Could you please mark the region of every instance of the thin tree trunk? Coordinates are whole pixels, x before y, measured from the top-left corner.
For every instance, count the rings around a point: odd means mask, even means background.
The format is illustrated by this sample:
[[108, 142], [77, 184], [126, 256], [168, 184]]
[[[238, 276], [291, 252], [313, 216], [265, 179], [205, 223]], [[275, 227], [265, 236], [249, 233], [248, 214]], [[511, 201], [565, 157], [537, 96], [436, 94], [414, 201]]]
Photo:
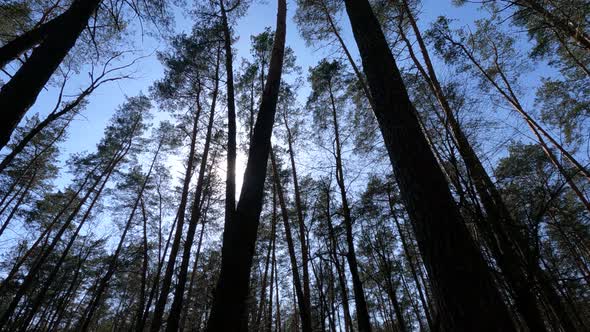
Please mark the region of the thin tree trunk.
[[141, 321], [145, 304], [147, 287], [147, 283], [149, 264], [149, 253], [148, 242], [147, 225], [148, 219], [144, 200], [142, 197], [141, 201], [142, 217], [142, 255], [143, 253], [142, 262], [141, 281], [139, 299], [135, 323], [137, 326], [141, 324]]
[[353, 329], [352, 318], [350, 312], [349, 306], [348, 293], [346, 285], [346, 280], [342, 265], [340, 265], [338, 254], [338, 241], [334, 229], [332, 221], [330, 206], [330, 197], [329, 190], [330, 189], [326, 188], [326, 215], [328, 227], [329, 235], [329, 240], [331, 249], [332, 259], [334, 263], [337, 273], [342, 299], [342, 304], [344, 313], [345, 329], [347, 331], [352, 331]]
[[[276, 229], [276, 224], [277, 220], [276, 215], [276, 185], [273, 181], [273, 204], [271, 226], [271, 236], [266, 255], [265, 266], [261, 288], [260, 302], [254, 326], [254, 330], [258, 330], [261, 329], [262, 316], [265, 310], [266, 294], [268, 271], [270, 265], [271, 259], [272, 249], [274, 248]], [[271, 293], [272, 291], [272, 281], [273, 275], [270, 276], [271, 284]]]
[[163, 252], [158, 256], [158, 263], [156, 269], [156, 275], [153, 282], [150, 292], [141, 321], [136, 330], [139, 331], [143, 331], [148, 318], [150, 308], [155, 296], [157, 296], [157, 292], [159, 288], [162, 269], [164, 263], [164, 259], [167, 253], [171, 243], [174, 230], [176, 226], [178, 214], [171, 226], [170, 232], [169, 232]]
[[295, 200], [295, 206], [297, 214], [297, 219], [299, 231], [299, 238], [301, 246], [302, 266], [303, 290], [305, 304], [307, 308], [311, 308], [310, 278], [309, 273], [309, 251], [306, 236], [305, 224], [303, 214], [303, 209], [298, 179], [296, 163], [295, 162], [295, 154], [293, 146], [293, 137], [288, 123], [286, 114], [284, 112], [283, 115], [284, 125], [287, 131], [288, 149], [292, 172], [294, 196]]
[[[195, 278], [197, 274], [199, 260], [201, 252], [204, 234], [205, 232], [205, 227], [207, 220], [207, 213], [208, 213], [212, 197], [212, 194], [209, 192], [206, 196], [201, 199], [200, 205], [199, 209], [203, 211], [202, 214], [202, 227], [200, 233], [194, 260], [189, 287], [187, 291], [187, 302], [185, 306], [184, 314], [181, 319], [180, 329], [184, 329], [186, 320], [188, 315], [188, 311], [190, 307], [191, 303], [194, 286]], [[209, 176], [207, 178], [207, 183], [205, 191], [206, 193], [210, 189], [212, 174], [213, 167], [216, 163], [217, 157], [217, 150], [213, 153], [208, 171]], [[206, 203], [204, 202], [206, 197]]]
[[286, 0], [278, 0], [278, 6], [277, 25], [267, 80], [253, 135], [240, 198], [235, 214], [235, 221], [226, 226], [223, 243], [221, 271], [207, 328], [208, 331], [219, 331], [230, 332], [239, 330], [241, 319], [245, 312], [245, 302], [249, 293], [250, 273], [254, 252], [260, 213], [262, 208], [263, 192], [273, 124], [275, 115], [282, 70], [286, 29]]
[[401, 226], [393, 208], [393, 204], [390, 193], [388, 191], [388, 199], [391, 213], [397, 228], [400, 239], [402, 243], [402, 248], [407, 261], [410, 268], [411, 273], [417, 288], [419, 296], [427, 321], [430, 330], [434, 330], [434, 327], [430, 311], [427, 300], [425, 298], [420, 281], [417, 275], [416, 268], [413, 263], [412, 258], [409, 251], [409, 247], [405, 236], [402, 231]]
[[335, 140], [336, 176], [337, 183], [340, 190], [342, 209], [344, 219], [346, 239], [348, 250], [346, 256], [350, 270], [353, 283], [353, 290], [355, 298], [356, 313], [359, 331], [364, 332], [370, 332], [371, 328], [369, 315], [363, 287], [359, 272], [355, 249], [352, 227], [353, 222], [348, 200], [344, 178], [341, 148], [340, 133], [336, 107], [331, 84], [328, 82], [328, 87], [331, 104], [331, 110], [334, 129]]
[[163, 139], [158, 144], [147, 173], [135, 200], [116, 249], [111, 259], [107, 268], [107, 271], [101, 280], [89, 305], [83, 316], [79, 331], [87, 331], [89, 327], [96, 310], [99, 306], [102, 300], [102, 297], [108, 286], [110, 280], [118, 267], [119, 259], [127, 234], [131, 228], [134, 217], [142, 199], [145, 190], [154, 167], [156, 163], [161, 149], [163, 145]]
[[281, 182], [279, 172], [273, 150], [271, 146], [270, 156], [271, 160], [273, 178], [276, 188], [284, 226], [290, 260], [293, 278], [294, 287], [297, 298], [296, 304], [297, 303], [302, 324], [302, 331], [307, 332], [312, 332], [311, 312], [311, 308], [307, 306], [307, 302], [304, 295], [295, 251], [288, 213]]
[[173, 301], [168, 318], [167, 323], [166, 331], [175, 331], [179, 328], [184, 294], [187, 278], [192, 246], [193, 245], [196, 228], [201, 218], [202, 212], [200, 204], [205, 182], [205, 175], [212, 136], [212, 132], [214, 121], [214, 117], [218, 92], [219, 60], [219, 51], [217, 64], [215, 74], [215, 85], [212, 96], [211, 107], [205, 141], [195, 192], [193, 204], [186, 237], [184, 244], [183, 253], [180, 270]]
[[[224, 37], [225, 66], [226, 72], [226, 88], [228, 116], [228, 132], [227, 155], [227, 169], [226, 182], [225, 205], [225, 230], [231, 228], [230, 224], [232, 224], [236, 208], [235, 195], [236, 190], [235, 175], [237, 151], [236, 134], [236, 115], [233, 66], [232, 40], [224, 0], [219, 0], [221, 15], [221, 21]], [[223, 238], [223, 246], [226, 246], [226, 235]]]
[[277, 206], [276, 189], [273, 184], [273, 202], [272, 215], [273, 223], [275, 227], [273, 234], [271, 268], [269, 294], [269, 305], [266, 324], [266, 332], [272, 332], [273, 310], [273, 299], [274, 285], [276, 269], [276, 233], [277, 211]]
[[186, 173], [184, 178], [180, 204], [179, 205], [176, 218], [176, 229], [169, 256], [158, 299], [156, 305], [150, 331], [155, 332], [159, 331], [162, 321], [167, 300], [173, 277], [176, 260], [180, 247], [188, 198], [189, 189], [195, 162], [197, 134], [198, 130], [198, 123], [202, 109], [200, 100], [201, 90], [201, 86], [198, 87], [196, 102], [197, 108], [197, 112], [194, 118], [193, 126], [191, 136], [189, 156], [188, 156]]

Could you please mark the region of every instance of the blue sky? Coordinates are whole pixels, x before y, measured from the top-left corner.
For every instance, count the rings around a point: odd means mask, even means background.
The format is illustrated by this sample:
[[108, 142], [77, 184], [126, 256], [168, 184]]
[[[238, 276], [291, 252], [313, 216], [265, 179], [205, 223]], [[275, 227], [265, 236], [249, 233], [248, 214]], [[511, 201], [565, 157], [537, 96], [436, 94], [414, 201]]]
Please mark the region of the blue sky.
[[[163, 75], [163, 70], [155, 55], [155, 50], [165, 50], [166, 44], [148, 37], [141, 38], [137, 36], [134, 48], [140, 50], [140, 54], [149, 56], [140, 60], [134, 68], [135, 78], [108, 84], [99, 88], [88, 100], [88, 106], [69, 128], [69, 140], [62, 145], [64, 161], [69, 154], [86, 150], [92, 151], [102, 135], [103, 130], [108, 120], [117, 106], [124, 102], [126, 96], [134, 96], [141, 92], [148, 93], [149, 86]], [[276, 1], [269, 1], [253, 3], [245, 16], [240, 19], [236, 28], [239, 38], [235, 45], [236, 51], [234, 67], [238, 69], [242, 58], [249, 58], [250, 36], [262, 32], [267, 25], [274, 28], [276, 16]], [[458, 7], [453, 6], [450, 0], [424, 0], [422, 4], [422, 12], [419, 18], [419, 23], [424, 30], [431, 21], [441, 14], [458, 20], [458, 24], [467, 25], [482, 14], [474, 4]], [[307, 47], [299, 34], [297, 27], [292, 19], [295, 13], [295, 1], [289, 1], [288, 11], [287, 44], [293, 48], [304, 74], [323, 57], [330, 55], [333, 49], [319, 49], [315, 47]], [[40, 96], [35, 105], [27, 114], [31, 115], [38, 111], [43, 117], [53, 108], [58, 90], [54, 87], [48, 87]], [[66, 92], [72, 95], [87, 84], [87, 69], [83, 71], [67, 85]], [[343, 36], [353, 53], [357, 54], [356, 47], [348, 25], [348, 19], [344, 16], [340, 18], [340, 23], [344, 30]], [[177, 19], [177, 31], [191, 29], [191, 20], [178, 8], [175, 12]], [[309, 90], [305, 88], [301, 90], [300, 100], [304, 101]], [[442, 71], [439, 75], [443, 76], [451, 73]], [[534, 75], [529, 80], [534, 82]]]
[[[125, 96], [134, 96], [141, 92], [147, 93], [151, 84], [163, 75], [162, 67], [156, 58], [154, 50], [165, 50], [165, 43], [146, 37], [136, 39], [135, 48], [141, 50], [141, 54], [150, 55], [139, 61], [136, 67], [135, 79], [128, 79], [105, 85], [101, 87], [90, 97], [88, 106], [69, 128], [69, 138], [63, 148], [69, 153], [87, 150], [92, 150], [102, 135], [102, 131], [115, 108], [125, 100]], [[241, 18], [236, 29], [239, 35], [239, 39], [235, 45], [238, 53], [235, 57], [235, 68], [239, 68], [240, 58], [249, 58], [250, 36], [262, 32], [266, 26], [274, 27], [276, 16], [276, 2], [272, 1], [256, 2], [249, 9], [247, 15]], [[304, 73], [320, 59], [329, 54], [326, 50], [307, 47], [302, 39], [292, 18], [295, 12], [295, 3], [290, 0], [288, 10], [289, 21], [287, 27], [287, 44], [295, 50], [299, 65], [303, 68]], [[422, 24], [441, 14], [457, 18], [464, 17], [472, 18], [477, 13], [473, 6], [458, 8], [452, 6], [450, 1], [426, 0], [423, 5], [423, 14], [420, 19]], [[37, 112], [43, 116], [49, 112], [54, 105], [57, 95], [57, 88], [49, 87], [42, 92], [33, 108], [28, 112], [29, 116]], [[73, 95], [88, 83], [87, 70], [82, 70], [79, 75], [69, 82], [66, 92]], [[191, 25], [190, 18], [184, 16], [180, 10], [176, 10], [177, 22], [177, 29], [190, 29]], [[348, 26], [348, 21], [346, 17], [341, 17], [341, 24], [345, 27], [344, 38], [356, 54], [356, 48]]]

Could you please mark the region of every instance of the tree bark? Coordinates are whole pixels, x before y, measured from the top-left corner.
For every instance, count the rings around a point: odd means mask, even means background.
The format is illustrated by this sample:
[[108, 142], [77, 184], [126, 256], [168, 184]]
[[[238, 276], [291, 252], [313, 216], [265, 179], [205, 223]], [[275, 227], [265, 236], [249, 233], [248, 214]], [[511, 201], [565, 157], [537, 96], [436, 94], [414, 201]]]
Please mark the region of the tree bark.
[[175, 234], [162, 283], [159, 296], [156, 305], [150, 331], [155, 332], [159, 331], [164, 313], [166, 303], [168, 298], [168, 294], [171, 286], [177, 256], [180, 248], [187, 203], [190, 184], [194, 167], [196, 152], [196, 145], [199, 119], [202, 109], [200, 101], [201, 88], [199, 85], [198, 89], [196, 102], [197, 108], [197, 112], [194, 118], [193, 126], [191, 134], [190, 149], [187, 163], [187, 167], [182, 189], [181, 200], [178, 209], [176, 219], [176, 229]]
[[183, 250], [183, 254], [177, 283], [173, 301], [168, 318], [166, 330], [172, 332], [178, 330], [180, 321], [185, 287], [187, 279], [189, 262], [190, 264], [191, 251], [197, 226], [201, 219], [202, 212], [200, 203], [205, 181], [205, 175], [212, 136], [212, 132], [214, 121], [214, 117], [218, 92], [218, 88], [219, 60], [215, 72], [215, 85], [212, 96], [211, 107], [203, 152], [201, 159], [200, 167], [195, 192], [193, 205], [191, 211], [191, 215]]
[[307, 308], [311, 308], [310, 278], [309, 273], [309, 253], [303, 214], [303, 207], [302, 205], [296, 166], [295, 161], [295, 154], [293, 146], [293, 137], [288, 123], [286, 114], [283, 114], [284, 125], [287, 132], [288, 149], [291, 165], [294, 190], [295, 206], [297, 214], [297, 218], [299, 233], [299, 238], [301, 246], [302, 266], [303, 291], [305, 304]]
[[350, 270], [353, 283], [353, 289], [355, 300], [357, 319], [359, 331], [364, 332], [371, 332], [371, 327], [369, 314], [362, 283], [359, 272], [355, 249], [352, 226], [353, 222], [348, 200], [344, 178], [341, 148], [340, 131], [338, 121], [337, 111], [331, 84], [328, 81], [328, 88], [331, 104], [331, 112], [334, 130], [335, 140], [336, 178], [337, 184], [339, 188], [341, 197], [342, 211], [345, 227], [346, 240], [348, 249], [346, 256]]
[[395, 61], [379, 24], [367, 0], [345, 0], [346, 9], [361, 56], [375, 106], [374, 112], [378, 120], [401, 193], [415, 230], [421, 252], [431, 277], [443, 328], [453, 330], [498, 330], [511, 331], [515, 329], [512, 319], [479, 248], [475, 245], [456, 206], [443, 175], [420, 129], [415, 110], [410, 100]]
[[[236, 206], [235, 197], [236, 186], [235, 179], [235, 173], [237, 152], [236, 133], [236, 113], [233, 68], [233, 59], [231, 34], [224, 2], [226, 0], [219, 0], [221, 15], [221, 21], [224, 37], [225, 66], [226, 70], [226, 85], [228, 117], [228, 132], [227, 155], [227, 169], [226, 182], [225, 205], [225, 229], [228, 229], [233, 220]], [[224, 235], [223, 246], [227, 245], [226, 244]]]
[[283, 221], [291, 266], [295, 291], [297, 298], [297, 303], [302, 324], [302, 331], [307, 332], [312, 332], [311, 312], [311, 308], [307, 306], [307, 302], [303, 290], [296, 256], [287, 208], [279, 173], [273, 149], [271, 148], [270, 155], [272, 168], [273, 180], [275, 184]]
[[542, 331], [546, 329], [538, 306], [536, 297], [530, 284], [530, 278], [527, 274], [526, 265], [523, 265], [525, 258], [522, 250], [506, 232], [506, 227], [513, 228], [517, 227], [501, 197], [501, 196], [463, 132], [445, 95], [432, 64], [429, 54], [418, 27], [407, 1], [403, 0], [403, 6], [419, 46], [425, 65], [425, 69], [412, 51], [412, 46], [400, 27], [400, 32], [410, 53], [411, 57], [438, 100], [445, 117], [441, 119], [451, 133], [458, 150], [472, 179], [486, 213], [486, 219], [477, 223], [491, 251], [503, 272], [507, 282], [514, 295], [516, 306], [531, 330]]
[[230, 332], [239, 330], [241, 319], [245, 312], [245, 301], [249, 292], [250, 271], [254, 252], [260, 213], [262, 208], [263, 192], [270, 146], [270, 142], [276, 109], [281, 77], [285, 44], [286, 24], [286, 0], [278, 0], [277, 25], [267, 80], [253, 135], [240, 198], [235, 214], [235, 221], [226, 226], [222, 250], [222, 263], [220, 275], [215, 294], [214, 301], [207, 327], [207, 331], [219, 331]]

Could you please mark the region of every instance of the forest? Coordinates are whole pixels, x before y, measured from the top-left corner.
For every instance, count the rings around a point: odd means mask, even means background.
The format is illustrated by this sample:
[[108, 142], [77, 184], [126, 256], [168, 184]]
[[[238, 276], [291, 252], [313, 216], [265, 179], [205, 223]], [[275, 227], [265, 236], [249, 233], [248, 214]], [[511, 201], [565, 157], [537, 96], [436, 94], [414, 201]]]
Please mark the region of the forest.
[[590, 331], [590, 0], [0, 0], [0, 331], [206, 331], [210, 332], [441, 331]]

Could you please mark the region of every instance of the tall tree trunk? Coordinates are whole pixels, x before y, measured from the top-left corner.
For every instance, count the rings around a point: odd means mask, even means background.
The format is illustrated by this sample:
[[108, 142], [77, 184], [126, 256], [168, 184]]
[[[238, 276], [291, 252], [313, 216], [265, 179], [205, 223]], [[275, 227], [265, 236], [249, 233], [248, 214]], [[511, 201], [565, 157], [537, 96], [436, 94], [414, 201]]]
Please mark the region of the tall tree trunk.
[[310, 278], [309, 273], [309, 253], [304, 220], [303, 214], [303, 210], [295, 160], [295, 154], [293, 146], [293, 137], [288, 122], [286, 114], [283, 112], [283, 120], [285, 128], [287, 132], [288, 149], [292, 172], [294, 196], [295, 200], [295, 205], [297, 216], [297, 220], [299, 232], [299, 238], [301, 247], [302, 265], [303, 292], [305, 304], [307, 308], [311, 308]]
[[424, 295], [423, 289], [417, 274], [416, 268], [412, 259], [406, 237], [403, 233], [399, 220], [395, 213], [392, 199], [391, 194], [388, 189], [388, 200], [391, 214], [394, 221], [396, 225], [400, 239], [402, 243], [402, 248], [416, 286], [423, 309], [424, 310], [428, 325], [430, 330], [434, 330], [434, 327], [428, 303]]
[[214, 121], [214, 117], [218, 92], [219, 60], [219, 54], [214, 78], [215, 84], [212, 96], [211, 107], [203, 152], [201, 159], [200, 167], [194, 196], [194, 200], [191, 212], [186, 238], [184, 242], [183, 254], [177, 283], [173, 301], [167, 322], [166, 331], [176, 331], [179, 327], [180, 320], [185, 287], [187, 279], [189, 263], [190, 263], [191, 251], [197, 226], [201, 218], [202, 212], [201, 199], [205, 182], [205, 175], [212, 136], [212, 132]]
[[181, 198], [176, 217], [176, 227], [174, 239], [171, 248], [159, 295], [154, 312], [154, 316], [151, 324], [150, 331], [155, 332], [159, 331], [164, 313], [166, 303], [168, 298], [168, 294], [171, 286], [176, 260], [180, 247], [188, 197], [189, 189], [195, 162], [196, 154], [196, 145], [199, 119], [202, 109], [200, 100], [201, 88], [199, 85], [196, 99], [197, 111], [194, 120], [191, 135], [190, 148], [185, 176], [183, 183]]
[[[271, 222], [271, 237], [269, 242], [266, 256], [264, 272], [261, 286], [261, 290], [260, 301], [258, 310], [257, 315], [254, 326], [254, 330], [264, 330], [261, 326], [262, 318], [265, 310], [266, 296], [266, 290], [268, 282], [268, 272], [271, 261], [271, 255], [274, 248], [276, 237], [277, 208], [276, 205], [276, 185], [273, 181], [273, 202]], [[272, 293], [272, 280], [273, 276], [272, 273], [270, 277], [271, 285], [271, 295]]]
[[331, 256], [336, 269], [340, 289], [341, 293], [343, 310], [344, 314], [345, 328], [346, 331], [353, 331], [352, 320], [349, 307], [348, 290], [347, 292], [346, 281], [343, 264], [340, 264], [338, 250], [338, 240], [336, 236], [332, 221], [331, 202], [329, 188], [326, 188], [326, 215]]
[[273, 224], [275, 224], [275, 228], [273, 234], [272, 250], [271, 267], [269, 294], [269, 301], [267, 319], [265, 326], [267, 332], [272, 332], [273, 310], [273, 303], [274, 285], [276, 269], [276, 223], [278, 218], [277, 213], [277, 206], [276, 189], [273, 185], [274, 190], [273, 193], [273, 207], [272, 214]]
[[141, 281], [140, 288], [139, 301], [137, 305], [137, 311], [136, 315], [135, 326], [140, 325], [142, 320], [143, 310], [145, 307], [147, 287], [147, 283], [149, 264], [149, 252], [148, 235], [147, 228], [148, 218], [143, 197], [141, 201], [142, 217], [142, 260]]
[[538, 305], [536, 297], [530, 283], [530, 278], [527, 273], [523, 248], [518, 247], [515, 242], [506, 231], [506, 227], [513, 228], [517, 226], [503, 201], [501, 196], [463, 132], [445, 95], [432, 64], [429, 54], [411, 10], [406, 0], [402, 0], [405, 13], [411, 25], [425, 64], [425, 69], [413, 52], [412, 45], [406, 37], [401, 27], [400, 32], [410, 53], [411, 57], [438, 100], [445, 117], [439, 116], [449, 129], [459, 152], [472, 179], [486, 213], [486, 219], [477, 223], [491, 251], [503, 272], [506, 280], [515, 297], [515, 304], [530, 329], [536, 331], [546, 330]]
[[[275, 332], [281, 332], [282, 328], [281, 324], [282, 322], [281, 313], [280, 298], [278, 274], [278, 263], [276, 262], [276, 257], [274, 256], [272, 257], [274, 258], [273, 262], [275, 266], [275, 299], [276, 307]], [[271, 308], [271, 314], [272, 312], [272, 306]]]
[[292, 271], [295, 292], [297, 296], [297, 303], [302, 324], [302, 331], [307, 332], [312, 332], [311, 312], [311, 308], [307, 306], [307, 302], [304, 295], [295, 251], [288, 213], [279, 173], [273, 149], [271, 148], [270, 155], [272, 168], [273, 180], [275, 184], [283, 221]]
[[0, 148], [4, 147], [8, 142], [12, 133], [28, 109], [32, 106], [43, 87], [74, 45], [87, 24], [90, 17], [95, 11], [102, 0], [77, 0], [72, 3], [71, 7], [62, 19], [60, 23], [33, 52], [29, 58], [19, 69], [11, 79], [0, 89], [0, 103], [4, 109], [4, 121], [0, 122]]
[[[236, 115], [233, 66], [232, 40], [224, 0], [219, 0], [221, 15], [221, 22], [223, 31], [224, 39], [225, 67], [226, 71], [226, 88], [228, 116], [228, 132], [227, 155], [227, 169], [226, 182], [225, 205], [225, 229], [229, 229], [234, 217], [236, 205], [235, 198], [236, 185], [235, 180], [236, 159], [237, 155], [236, 130]], [[223, 246], [226, 246], [226, 235], [223, 238]]]
[[263, 192], [270, 146], [270, 142], [276, 109], [282, 70], [286, 29], [286, 0], [278, 0], [277, 25], [267, 80], [253, 135], [240, 198], [235, 214], [235, 221], [226, 226], [222, 250], [222, 263], [220, 275], [215, 294], [214, 301], [207, 327], [207, 331], [221, 331], [230, 332], [239, 330], [241, 319], [245, 312], [245, 304], [249, 291], [250, 272], [254, 252], [260, 213], [262, 208]]
[[143, 331], [148, 318], [152, 302], [157, 295], [160, 283], [160, 280], [164, 263], [164, 259], [168, 252], [172, 238], [177, 222], [178, 214], [173, 222], [164, 247], [164, 250], [159, 249], [158, 262], [156, 268], [156, 275], [154, 279], [142, 317], [140, 323], [137, 327], [136, 331]]
[[498, 330], [511, 331], [515, 329], [511, 317], [479, 248], [475, 245], [456, 206], [445, 179], [421, 131], [414, 107], [411, 102], [388, 44], [379, 24], [367, 0], [345, 0], [346, 9], [361, 56], [375, 106], [374, 112], [378, 120], [401, 193], [415, 230], [421, 252], [432, 280], [442, 324], [444, 328], [452, 330]]
[[104, 294], [113, 275], [118, 267], [119, 259], [127, 234], [131, 228], [137, 210], [140, 206], [140, 202], [142, 201], [144, 192], [148, 183], [154, 167], [158, 159], [159, 154], [164, 142], [160, 140], [151, 162], [149, 169], [142, 183], [128, 218], [126, 221], [120, 240], [114, 253], [110, 260], [107, 270], [100, 282], [83, 316], [80, 326], [80, 331], [87, 331], [91, 323], [96, 310], [101, 303], [103, 294]]
[[340, 132], [336, 107], [331, 84], [328, 82], [328, 87], [331, 104], [331, 110], [334, 129], [335, 140], [336, 178], [340, 192], [342, 207], [342, 212], [344, 220], [347, 246], [348, 251], [346, 256], [350, 270], [353, 283], [353, 290], [355, 298], [356, 311], [359, 331], [364, 332], [370, 332], [371, 328], [369, 314], [362, 283], [360, 276], [355, 250], [354, 240], [352, 227], [353, 222], [348, 200], [345, 184], [341, 149]]

